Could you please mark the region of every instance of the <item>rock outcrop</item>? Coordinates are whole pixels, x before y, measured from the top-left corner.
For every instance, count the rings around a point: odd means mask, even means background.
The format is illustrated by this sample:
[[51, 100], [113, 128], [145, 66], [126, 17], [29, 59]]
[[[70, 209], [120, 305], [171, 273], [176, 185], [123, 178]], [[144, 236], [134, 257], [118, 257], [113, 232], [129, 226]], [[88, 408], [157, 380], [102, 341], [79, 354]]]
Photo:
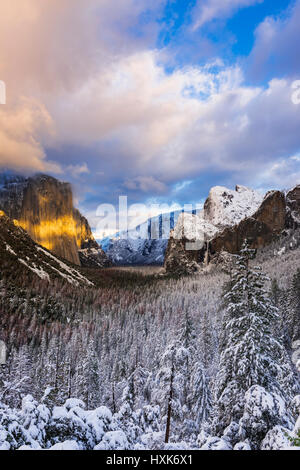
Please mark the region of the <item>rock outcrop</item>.
[[49, 282], [53, 282], [58, 279], [63, 282], [68, 283], [76, 287], [82, 286], [83, 287], [93, 286], [93, 283], [76, 268], [69, 263], [54, 255], [44, 248], [34, 242], [27, 232], [21, 228], [17, 222], [11, 219], [2, 211], [0, 211], [0, 281], [4, 278], [10, 279], [12, 284], [20, 282], [23, 280], [30, 281], [34, 279], [38, 279]]
[[47, 175], [38, 175], [30, 178], [14, 177], [2, 177], [0, 191], [0, 207], [9, 217], [17, 222], [31, 237], [34, 241], [60, 257], [65, 259], [77, 265], [81, 265], [79, 250], [88, 248], [92, 245], [94, 249], [98, 250], [99, 258], [107, 259], [105, 255], [94, 239], [88, 222], [73, 205], [73, 195], [70, 183], [61, 182], [54, 178]]
[[[233, 200], [231, 191], [227, 190], [222, 193], [223, 197], [219, 201], [217, 197], [212, 198], [212, 194], [220, 194], [219, 187], [216, 191], [212, 190], [209, 197], [204, 206], [204, 219], [218, 224], [215, 233], [211, 236], [204, 227], [201, 234], [202, 221], [194, 217], [194, 221], [198, 223], [198, 233], [192, 237], [178, 237], [178, 226], [173, 232], [166, 252], [165, 265], [166, 271], [178, 274], [195, 272], [202, 264], [207, 264], [217, 256], [224, 252], [234, 254], [239, 252], [245, 239], [249, 241], [251, 247], [257, 249], [267, 245], [286, 229], [295, 229], [300, 226], [300, 184], [286, 194], [280, 191], [269, 191], [256, 209], [251, 213], [259, 198], [255, 196], [251, 198], [254, 203], [244, 205], [246, 209], [243, 215], [243, 203], [239, 202], [239, 211], [234, 207], [228, 209]], [[232, 223], [236, 220], [238, 213], [239, 222], [222, 228], [220, 221], [224, 220], [226, 225], [230, 221], [229, 217], [232, 216]], [[191, 248], [190, 241], [198, 242], [199, 246], [195, 245]], [[249, 202], [249, 193], [246, 198]], [[225, 215], [221, 216], [225, 209]]]
[[240, 223], [232, 227], [226, 228], [222, 232], [217, 234], [209, 243], [209, 252], [210, 256], [223, 251], [234, 254], [239, 252], [245, 239], [247, 239], [253, 248], [260, 248], [268, 244], [280, 233], [284, 230], [286, 222], [286, 199], [284, 194], [279, 191], [272, 191], [266, 195], [260, 207], [253, 216], [244, 218]]
[[187, 247], [190, 240], [184, 238], [180, 240], [175, 239], [172, 235], [169, 240], [168, 246], [166, 252], [164, 266], [166, 272], [178, 276], [183, 275], [187, 275], [195, 273], [199, 268], [199, 264], [201, 261], [202, 244], [200, 250], [188, 250]]
[[287, 222], [286, 222], [289, 228], [294, 228], [300, 227], [300, 185], [297, 185], [297, 186], [288, 192], [286, 196], [287, 203], [288, 209], [287, 218]]
[[[110, 267], [114, 265], [102, 249], [97, 242], [91, 240], [90, 247], [84, 248], [79, 250], [79, 255], [81, 266], [86, 267], [99, 268]], [[94, 243], [94, 247], [92, 246]]]
[[224, 187], [217, 186], [212, 188], [204, 205], [203, 217], [207, 221], [219, 229], [239, 223], [243, 218], [251, 216], [259, 207], [264, 197], [258, 192], [243, 186], [237, 185], [234, 191]]

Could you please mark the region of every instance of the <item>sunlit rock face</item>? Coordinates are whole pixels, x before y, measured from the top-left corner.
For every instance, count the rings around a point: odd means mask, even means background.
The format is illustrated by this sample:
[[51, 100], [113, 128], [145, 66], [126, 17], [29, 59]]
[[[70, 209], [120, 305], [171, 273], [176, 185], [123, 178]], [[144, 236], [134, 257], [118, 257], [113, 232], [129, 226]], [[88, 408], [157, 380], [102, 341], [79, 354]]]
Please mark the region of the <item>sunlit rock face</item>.
[[20, 216], [18, 220], [22, 228], [28, 232], [32, 239], [57, 255], [62, 257], [78, 265], [80, 264], [78, 252], [77, 241], [76, 222], [74, 217], [73, 200], [71, 188], [69, 184], [60, 182], [52, 178], [43, 176], [39, 176], [34, 178], [30, 178], [27, 186], [24, 192], [22, 208]]
[[87, 220], [74, 208], [72, 190], [70, 184], [59, 181], [47, 175], [39, 175], [31, 178], [13, 177], [2, 177], [0, 189], [0, 206], [11, 219], [15, 219], [22, 228], [27, 231], [34, 241], [61, 257], [77, 265], [81, 265], [78, 251], [91, 246], [101, 250], [94, 238]]
[[35, 279], [51, 282], [58, 280], [76, 287], [90, 287], [94, 284], [89, 279], [73, 266], [48, 251], [33, 241], [27, 232], [20, 227], [18, 223], [7, 217], [4, 211], [0, 211], [0, 268], [1, 278], [7, 280], [10, 286], [26, 280], [30, 284]]

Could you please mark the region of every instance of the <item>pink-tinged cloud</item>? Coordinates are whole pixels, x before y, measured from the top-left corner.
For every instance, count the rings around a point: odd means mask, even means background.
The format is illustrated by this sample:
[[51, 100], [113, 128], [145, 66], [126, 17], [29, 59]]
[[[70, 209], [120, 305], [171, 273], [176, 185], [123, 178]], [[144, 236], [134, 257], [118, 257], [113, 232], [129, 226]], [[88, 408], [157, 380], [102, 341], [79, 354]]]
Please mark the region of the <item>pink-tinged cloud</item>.
[[[76, 104], [72, 97], [84, 89], [84, 84], [105, 71], [116, 59], [141, 49], [156, 39], [156, 26], [145, 26], [138, 40], [129, 32], [138, 24], [140, 14], [146, 10], [149, 15], [155, 15], [164, 5], [164, 0], [155, 0], [151, 2], [130, 0], [42, 0], [11, 0], [7, 2], [1, 2], [0, 29], [0, 79], [7, 84], [7, 103], [1, 110], [2, 119], [7, 123], [1, 129], [1, 143], [0, 166], [9, 164], [18, 168], [32, 168], [38, 171], [59, 169], [47, 161], [44, 150], [46, 129], [45, 116], [53, 123], [49, 129], [49, 140], [52, 133], [57, 131], [56, 114], [61, 105], [68, 107], [67, 120], [72, 116]], [[35, 122], [31, 129], [27, 122], [28, 116], [34, 117]], [[14, 133], [8, 131], [8, 126], [13, 120], [15, 127]], [[39, 108], [40, 112], [33, 111], [31, 101], [35, 101], [35, 108]]]
[[58, 164], [47, 161], [45, 153], [43, 149], [43, 143], [49, 142], [49, 139], [54, 137], [53, 123], [51, 118], [45, 107], [35, 100], [22, 99], [18, 106], [9, 108], [3, 105], [0, 109], [0, 165], [9, 167], [14, 166], [25, 171], [48, 171], [58, 173], [62, 171]]
[[[0, 62], [8, 94], [7, 105], [0, 107], [0, 165], [44, 171], [64, 171], [76, 178], [86, 178], [88, 184], [94, 177], [108, 185], [115, 180], [122, 191], [126, 186], [136, 192], [163, 194], [169, 186], [181, 180], [191, 180], [208, 171], [227, 171], [233, 174], [251, 176], [266, 169], [276, 159], [286, 158], [296, 152], [300, 146], [300, 112], [291, 99], [291, 80], [273, 80], [265, 87], [246, 86], [243, 72], [239, 66], [227, 67], [219, 61], [203, 66], [179, 67], [171, 72], [162, 65], [168, 54], [154, 49], [156, 26], [148, 26], [140, 38], [130, 32], [149, 2], [130, 0], [44, 0], [12, 0], [5, 3], [0, 22]], [[45, 148], [62, 149], [67, 146], [78, 149], [83, 153], [76, 161], [62, 153], [57, 166], [46, 159]], [[164, 1], [151, 2], [151, 14], [158, 12]]]

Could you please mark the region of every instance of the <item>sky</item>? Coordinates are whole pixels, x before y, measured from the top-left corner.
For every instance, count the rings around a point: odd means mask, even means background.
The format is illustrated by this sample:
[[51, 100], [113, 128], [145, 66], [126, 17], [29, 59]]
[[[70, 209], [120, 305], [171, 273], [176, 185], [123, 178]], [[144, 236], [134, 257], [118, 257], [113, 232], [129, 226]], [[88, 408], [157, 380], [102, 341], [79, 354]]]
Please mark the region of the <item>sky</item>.
[[237, 183], [263, 191], [276, 188], [288, 188], [300, 182], [300, 106], [299, 102], [300, 58], [300, 0], [146, 0], [0, 0], [0, 80], [6, 84], [6, 105], [0, 104], [0, 167], [28, 174], [39, 172], [47, 173], [73, 184], [76, 204], [88, 218], [94, 229], [97, 223], [96, 210], [99, 204], [117, 204], [119, 196], [127, 195], [129, 204], [166, 204], [172, 207], [203, 202], [212, 186], [220, 185], [234, 188]]

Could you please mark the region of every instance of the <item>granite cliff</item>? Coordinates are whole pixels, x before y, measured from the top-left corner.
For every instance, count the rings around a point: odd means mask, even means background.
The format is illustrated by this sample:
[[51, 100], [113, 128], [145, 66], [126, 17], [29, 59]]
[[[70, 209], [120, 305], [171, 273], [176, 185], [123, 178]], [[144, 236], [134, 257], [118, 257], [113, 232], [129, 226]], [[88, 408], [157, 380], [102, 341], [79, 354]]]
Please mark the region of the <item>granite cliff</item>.
[[[47, 175], [38, 175], [28, 178], [4, 175], [0, 179], [0, 209], [4, 211], [10, 219], [15, 220], [30, 236], [35, 242], [62, 258], [76, 265], [81, 265], [80, 251], [93, 247], [97, 251], [98, 265], [105, 266], [108, 262], [107, 257], [95, 240], [88, 222], [73, 205], [73, 198], [72, 189], [69, 183], [61, 182], [54, 178]], [[85, 265], [88, 265], [88, 256], [85, 256]]]
[[0, 210], [0, 284], [3, 279], [10, 280], [9, 284], [12, 286], [24, 279], [28, 281], [33, 281], [39, 279], [51, 283], [57, 280], [61, 281], [76, 287], [92, 287], [93, 283], [75, 267], [71, 264], [52, 254], [46, 249], [35, 243], [26, 231], [20, 227], [18, 223], [7, 217], [5, 213]]
[[252, 248], [261, 248], [269, 244], [285, 231], [294, 230], [300, 226], [300, 185], [286, 193], [281, 191], [269, 191], [264, 198], [258, 194], [241, 186], [237, 186], [235, 192], [222, 188], [213, 188], [204, 206], [203, 214], [196, 216], [190, 215], [188, 220], [184, 216], [180, 219], [172, 234], [167, 248], [164, 267], [168, 273], [189, 274], [198, 270], [201, 265], [207, 264], [222, 253], [235, 254], [239, 252], [245, 239], [249, 241]]

